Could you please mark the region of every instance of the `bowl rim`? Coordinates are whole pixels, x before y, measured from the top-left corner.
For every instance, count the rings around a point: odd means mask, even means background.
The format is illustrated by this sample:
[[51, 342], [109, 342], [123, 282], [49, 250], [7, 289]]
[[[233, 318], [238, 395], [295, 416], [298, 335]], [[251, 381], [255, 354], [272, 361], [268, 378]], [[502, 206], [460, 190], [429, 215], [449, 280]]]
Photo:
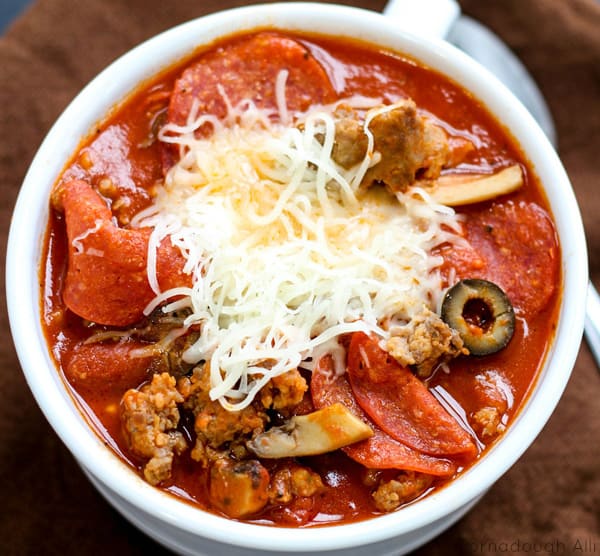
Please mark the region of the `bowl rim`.
[[[70, 103], [47, 134], [31, 164], [18, 197], [10, 227], [6, 263], [6, 293], [11, 331], [26, 381], [47, 420], [77, 460], [101, 482], [140, 509], [175, 527], [218, 542], [254, 549], [296, 551], [344, 549], [386, 540], [435, 522], [482, 494], [515, 463], [543, 428], [559, 400], [574, 365], [583, 328], [587, 271], [587, 258], [582, 220], [568, 177], [554, 149], [530, 114], [503, 84], [470, 57], [442, 40], [421, 38], [396, 29], [394, 22], [377, 12], [341, 5], [292, 2], [237, 7], [197, 18], [160, 33], [121, 56], [94, 78]], [[73, 419], [75, 409], [50, 356], [41, 326], [42, 294], [38, 280], [42, 261], [41, 247], [48, 215], [48, 193], [82, 138], [116, 105], [123, 101], [138, 85], [201, 45], [228, 34], [265, 27], [357, 38], [409, 56], [449, 76], [475, 95], [513, 133], [543, 183], [562, 244], [563, 293], [555, 338], [533, 392], [506, 433], [481, 460], [442, 489], [397, 512], [354, 523], [312, 528], [285, 528], [239, 523], [195, 508], [147, 484], [103, 445], [84, 419]], [[31, 213], [39, 217], [32, 227]]]

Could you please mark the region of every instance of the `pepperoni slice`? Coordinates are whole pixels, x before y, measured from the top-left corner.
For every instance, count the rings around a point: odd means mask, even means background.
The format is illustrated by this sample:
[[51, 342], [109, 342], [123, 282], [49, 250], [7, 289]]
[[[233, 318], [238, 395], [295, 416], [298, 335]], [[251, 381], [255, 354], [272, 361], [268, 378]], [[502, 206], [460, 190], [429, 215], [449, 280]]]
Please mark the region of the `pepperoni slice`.
[[375, 469], [400, 469], [420, 472], [438, 476], [449, 476], [455, 473], [457, 466], [451, 461], [426, 455], [419, 452], [394, 439], [379, 428], [374, 422], [370, 420], [357, 403], [346, 376], [333, 376], [332, 362], [330, 357], [325, 356], [321, 358], [311, 377], [311, 392], [315, 408], [321, 408], [337, 402], [344, 404], [358, 417], [370, 425], [374, 431], [374, 435], [370, 438], [342, 449], [349, 457], [368, 468]]
[[378, 346], [377, 341], [362, 333], [353, 333], [348, 352], [348, 361], [347, 372], [352, 390], [358, 403], [371, 419], [389, 435], [412, 448], [427, 454], [438, 456], [475, 455], [477, 449], [471, 437], [443, 407], [423, 383], [411, 373], [409, 369], [400, 365], [386, 352]]
[[[68, 262], [63, 293], [63, 299], [68, 308], [81, 317], [100, 324], [116, 326], [129, 325], [143, 318], [143, 310], [155, 295], [149, 284], [147, 276], [147, 254], [150, 229], [131, 230], [118, 228], [112, 221], [111, 211], [96, 191], [86, 181], [74, 180], [61, 185], [58, 193], [60, 206], [64, 208], [68, 242]], [[185, 260], [177, 248], [166, 239], [159, 247], [157, 254], [157, 272], [159, 283], [164, 290], [189, 283], [191, 278], [182, 272]]]
[[554, 292], [559, 270], [559, 253], [555, 229], [548, 214], [537, 203], [508, 201], [492, 204], [488, 210], [467, 214], [465, 225], [465, 235], [471, 246], [470, 248], [449, 249], [441, 251], [447, 266], [454, 268], [458, 278], [480, 278], [489, 280], [500, 286], [506, 293], [514, 307], [526, 311], [530, 314], [536, 314], [546, 306]]
[[66, 352], [67, 357], [62, 363], [65, 375], [71, 384], [76, 388], [82, 388], [96, 393], [110, 391], [121, 392], [125, 389], [138, 387], [147, 377], [152, 364], [152, 358], [148, 356], [140, 356], [133, 351], [143, 347], [142, 343], [130, 340], [122, 342], [93, 343], [89, 344], [82, 343], [76, 345], [72, 351]]
[[494, 282], [504, 289], [513, 304], [532, 313], [538, 313], [547, 304], [554, 291], [559, 271], [559, 256], [555, 230], [547, 212], [535, 203], [509, 201], [505, 203], [492, 205], [488, 211], [482, 212], [468, 219], [466, 226], [468, 240], [487, 262], [487, 266], [484, 278]]
[[[335, 97], [334, 89], [324, 69], [305, 46], [298, 41], [269, 32], [262, 32], [251, 37], [238, 40], [207, 54], [187, 68], [175, 83], [167, 114], [167, 122], [181, 125], [185, 124], [194, 102], [198, 103], [199, 114], [211, 114], [222, 120], [227, 114], [227, 107], [222, 91], [233, 107], [244, 100], [252, 100], [260, 109], [273, 109], [277, 107], [275, 80], [282, 70], [288, 71], [285, 87], [285, 97], [288, 111], [304, 111], [314, 104], [325, 104], [333, 101]], [[164, 145], [163, 164], [165, 171], [177, 160], [177, 154], [171, 145]]]

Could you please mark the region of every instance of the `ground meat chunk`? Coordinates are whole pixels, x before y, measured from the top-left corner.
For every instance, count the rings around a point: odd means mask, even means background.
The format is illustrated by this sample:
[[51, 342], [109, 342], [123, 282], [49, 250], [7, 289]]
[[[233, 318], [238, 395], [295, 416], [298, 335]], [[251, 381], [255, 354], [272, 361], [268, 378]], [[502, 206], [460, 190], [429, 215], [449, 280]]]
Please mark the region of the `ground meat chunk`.
[[391, 192], [403, 192], [420, 177], [431, 179], [437, 177], [448, 156], [448, 148], [443, 131], [427, 122], [417, 114], [416, 105], [411, 101], [407, 101], [398, 107], [377, 116], [371, 121], [369, 128], [374, 135], [375, 149], [382, 156], [380, 162], [369, 169], [362, 183], [367, 186], [379, 182], [384, 183]]
[[484, 407], [473, 414], [470, 420], [472, 426], [481, 438], [491, 438], [503, 432], [507, 428], [502, 422], [502, 413], [495, 407]]
[[180, 416], [177, 404], [184, 401], [176, 388], [175, 379], [167, 373], [154, 374], [152, 381], [138, 389], [129, 389], [123, 397], [121, 404], [121, 418], [122, 428], [129, 447], [135, 455], [149, 460], [144, 468], [144, 476], [149, 483], [155, 485], [170, 478], [174, 455], [182, 453], [187, 446], [182, 433], [176, 430]]
[[[435, 179], [440, 175], [442, 169], [447, 166], [458, 163], [454, 158], [460, 159], [459, 149], [451, 150], [448, 138], [442, 128], [423, 118], [423, 135], [422, 142], [424, 161], [421, 167], [420, 179], [430, 180]], [[462, 150], [467, 150], [472, 147], [472, 143], [465, 141], [461, 146]]]
[[389, 512], [394, 510], [404, 504], [413, 500], [430, 487], [433, 481], [433, 477], [425, 474], [410, 471], [406, 471], [398, 475], [395, 479], [388, 481], [382, 481], [372, 495], [377, 509], [384, 512]]
[[263, 407], [279, 410], [291, 409], [299, 404], [303, 399], [304, 395], [308, 388], [306, 381], [297, 369], [293, 369], [281, 375], [272, 378], [263, 388], [260, 393], [260, 399]]
[[471, 399], [479, 409], [473, 411], [469, 418], [469, 423], [481, 439], [490, 439], [506, 430], [506, 413], [512, 402], [512, 390], [510, 384], [498, 371], [488, 370], [477, 374], [475, 386], [471, 394]]
[[403, 326], [397, 326], [391, 329], [391, 336], [386, 345], [386, 349], [402, 366], [414, 365], [420, 377], [428, 377], [438, 364], [445, 362], [461, 354], [468, 354], [468, 350], [464, 346], [462, 340], [457, 332], [449, 327], [438, 315], [426, 308], [422, 313], [413, 318], [409, 323]]
[[184, 407], [192, 411], [195, 417], [194, 426], [196, 437], [196, 444], [191, 453], [193, 459], [207, 465], [210, 458], [207, 449], [217, 450], [229, 443], [243, 441], [263, 430], [268, 417], [264, 409], [260, 407], [258, 403], [251, 405], [239, 411], [230, 411], [226, 409], [217, 401], [211, 400], [209, 396], [210, 386], [210, 374], [209, 367], [206, 363], [203, 367], [196, 367], [191, 376], [180, 379], [178, 386], [180, 392], [184, 400]]
[[272, 476], [269, 488], [269, 499], [272, 504], [286, 504], [298, 497], [307, 497], [312, 496], [324, 488], [321, 478], [316, 472], [298, 465], [290, 464], [290, 465], [280, 469]]
[[368, 140], [364, 130], [363, 123], [358, 120], [358, 115], [349, 107], [341, 106], [336, 111], [334, 115], [336, 119], [334, 144], [332, 152], [332, 159], [347, 170], [360, 163], [364, 158], [368, 148]]
[[[372, 118], [369, 124], [369, 129], [373, 135], [375, 152], [379, 153], [381, 159], [368, 170], [361, 184], [365, 188], [377, 183], [383, 183], [392, 193], [403, 192], [417, 180], [437, 178], [443, 166], [448, 163], [450, 156], [448, 141], [444, 131], [424, 118], [418, 115], [415, 103], [411, 100], [406, 100]], [[367, 137], [364, 132], [362, 123], [357, 120], [357, 115], [348, 109], [336, 112], [336, 134], [332, 155], [334, 160], [343, 167], [349, 168], [361, 162], [367, 150]]]

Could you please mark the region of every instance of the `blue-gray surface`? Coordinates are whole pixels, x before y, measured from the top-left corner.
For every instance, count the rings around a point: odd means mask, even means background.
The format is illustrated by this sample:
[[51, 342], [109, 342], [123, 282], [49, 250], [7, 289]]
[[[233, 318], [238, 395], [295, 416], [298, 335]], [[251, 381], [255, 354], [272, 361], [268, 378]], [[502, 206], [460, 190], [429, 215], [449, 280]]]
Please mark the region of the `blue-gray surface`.
[[4, 32], [6, 28], [16, 16], [18, 16], [32, 0], [0, 0], [0, 34]]

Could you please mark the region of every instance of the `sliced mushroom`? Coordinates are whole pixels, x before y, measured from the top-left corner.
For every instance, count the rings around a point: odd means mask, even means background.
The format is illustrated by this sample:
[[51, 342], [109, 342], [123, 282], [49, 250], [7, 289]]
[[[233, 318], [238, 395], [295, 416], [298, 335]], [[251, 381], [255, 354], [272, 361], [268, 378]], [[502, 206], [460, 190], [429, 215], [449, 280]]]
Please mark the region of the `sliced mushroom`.
[[357, 417], [341, 403], [335, 403], [312, 413], [293, 417], [280, 427], [274, 427], [265, 432], [260, 434], [247, 443], [248, 448], [258, 456], [264, 458], [276, 458], [306, 456], [327, 453], [373, 436], [373, 430], [367, 424]]
[[519, 165], [513, 165], [495, 174], [486, 176], [478, 175], [463, 175], [455, 174], [443, 176], [437, 179], [429, 193], [434, 201], [449, 206], [456, 206], [476, 203], [492, 199], [501, 195], [510, 193], [520, 188], [523, 184], [523, 174]]

